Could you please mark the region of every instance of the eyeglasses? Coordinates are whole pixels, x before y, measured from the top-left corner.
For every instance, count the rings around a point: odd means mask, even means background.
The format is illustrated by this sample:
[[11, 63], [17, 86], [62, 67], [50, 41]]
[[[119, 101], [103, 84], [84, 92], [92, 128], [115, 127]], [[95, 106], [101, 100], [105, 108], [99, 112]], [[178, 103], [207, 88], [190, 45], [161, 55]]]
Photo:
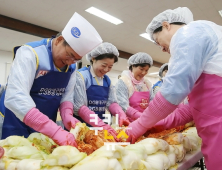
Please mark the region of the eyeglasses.
[[70, 55], [69, 54], [66, 49], [66, 45], [65, 44], [66, 57], [70, 59], [71, 60], [73, 61], [71, 62], [76, 62], [74, 63], [81, 61], [81, 59], [74, 59], [76, 58]]
[[[154, 44], [158, 46], [162, 51], [163, 49], [163, 47], [159, 45], [159, 42], [158, 44], [156, 39], [154, 39]], [[158, 33], [159, 35], [159, 32]]]

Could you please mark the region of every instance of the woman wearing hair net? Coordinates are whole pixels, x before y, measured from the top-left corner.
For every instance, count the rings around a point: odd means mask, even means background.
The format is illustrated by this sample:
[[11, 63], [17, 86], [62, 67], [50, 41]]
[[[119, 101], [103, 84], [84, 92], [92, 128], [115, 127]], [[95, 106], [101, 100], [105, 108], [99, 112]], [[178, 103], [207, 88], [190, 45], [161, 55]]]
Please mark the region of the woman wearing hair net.
[[152, 58], [147, 54], [142, 52], [140, 52], [131, 56], [128, 60], [129, 70], [126, 70], [122, 72], [121, 77], [118, 81], [116, 85], [116, 91], [117, 97], [119, 104], [125, 112], [131, 122], [137, 119], [147, 107], [148, 106], [151, 99], [152, 93], [152, 84], [148, 79], [143, 77], [148, 73], [149, 68], [152, 66], [153, 62]]
[[162, 65], [159, 70], [159, 75], [160, 79], [157, 83], [153, 85], [153, 91], [154, 95], [159, 91], [161, 86], [162, 86], [163, 80], [163, 79], [165, 76], [168, 70], [168, 63], [166, 63]]
[[[189, 100], [189, 104], [183, 105], [176, 110], [171, 120], [173, 127], [179, 125], [185, 124], [193, 119], [195, 123], [199, 135], [202, 139], [202, 152], [205, 158], [205, 162], [208, 170], [222, 169], [222, 147], [221, 143], [222, 139], [222, 63], [222, 27], [210, 21], [200, 21], [188, 22], [192, 20], [192, 14], [188, 8], [179, 8], [175, 10], [167, 10], [156, 16], [148, 26], [147, 31], [155, 42], [162, 47], [162, 51], [170, 53], [171, 57], [169, 63], [169, 69], [163, 85], [160, 90], [139, 119], [129, 125], [133, 130], [126, 130], [129, 136], [128, 141], [134, 140], [145, 133], [147, 129], [151, 127], [160, 120], [166, 117], [177, 108], [178, 104], [182, 102], [188, 94]], [[181, 23], [184, 25], [177, 25]]]
[[[103, 114], [105, 114], [105, 108], [107, 107], [112, 115], [119, 115], [119, 122], [120, 126], [124, 125], [128, 126], [129, 122], [124, 112], [121, 108], [117, 103], [117, 98], [116, 98], [114, 86], [112, 86], [109, 78], [106, 74], [112, 69], [114, 63], [118, 61], [119, 52], [115, 46], [111, 44], [106, 42], [107, 43], [103, 43], [86, 55], [87, 60], [91, 62], [91, 66], [79, 69], [79, 74], [77, 74], [77, 79], [76, 84], [74, 90], [75, 95], [74, 96], [74, 102], [75, 106], [74, 111], [75, 117], [83, 122], [86, 122], [89, 126], [98, 127], [102, 127], [114, 136], [116, 136], [116, 132], [109, 125], [104, 123], [101, 119], [104, 119]], [[94, 118], [89, 116], [90, 114], [97, 114], [99, 118], [98, 124], [94, 123], [89, 120]]]

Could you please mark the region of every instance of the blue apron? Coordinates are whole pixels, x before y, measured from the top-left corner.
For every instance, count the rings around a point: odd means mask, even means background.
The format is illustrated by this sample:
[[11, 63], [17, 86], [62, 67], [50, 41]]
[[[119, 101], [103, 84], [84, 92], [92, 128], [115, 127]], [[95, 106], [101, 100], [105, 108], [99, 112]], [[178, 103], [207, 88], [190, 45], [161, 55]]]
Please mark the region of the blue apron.
[[[97, 114], [100, 119], [104, 119], [106, 118], [101, 115], [105, 114], [105, 110], [109, 95], [109, 90], [111, 82], [108, 76], [104, 75], [103, 84], [103, 86], [97, 85], [93, 85], [93, 78], [90, 72], [90, 66], [89, 68], [85, 67], [82, 68], [78, 70], [81, 74], [81, 71], [88, 70], [90, 77], [91, 85], [86, 91], [88, 103], [88, 108]], [[78, 116], [74, 116], [82, 122], [85, 122]], [[91, 127], [91, 125], [87, 124], [87, 126]]]
[[[39, 77], [35, 78], [32, 87], [30, 91], [30, 95], [35, 103], [37, 108], [41, 112], [46, 115], [55, 122], [57, 117], [57, 113], [63, 93], [64, 93], [69, 81], [71, 75], [74, 71], [76, 66], [75, 63], [67, 68], [66, 72], [62, 72], [54, 71], [54, 67], [51, 49], [51, 43], [52, 39], [48, 41], [45, 38], [41, 41], [33, 42], [26, 44], [31, 46], [36, 53], [37, 63], [39, 62], [37, 72], [43, 70], [48, 72]], [[5, 107], [5, 116], [3, 124], [2, 133], [2, 140], [12, 135], [17, 135], [27, 137], [32, 133], [36, 131], [26, 125], [15, 116], [15, 114]], [[15, 51], [19, 48], [15, 48]], [[5, 100], [1, 100], [2, 103]], [[48, 63], [48, 68], [46, 67]]]
[[153, 89], [155, 89], [157, 87], [161, 87], [163, 82], [162, 83], [162, 79], [161, 78], [158, 82], [153, 85]]
[[[3, 99], [4, 101], [5, 91], [7, 90], [4, 90], [1, 95], [0, 98], [0, 119], [3, 118], [4, 118], [5, 109]], [[1, 85], [0, 84], [0, 86], [1, 86]], [[1, 103], [1, 101], [2, 101], [2, 102]]]
[[5, 96], [5, 90], [4, 90], [0, 97], [0, 139], [1, 139], [2, 133], [1, 128], [2, 130], [4, 119], [4, 115], [5, 111], [4, 102], [1, 102], [1, 100], [5, 100], [3, 99], [4, 97], [2, 96]]

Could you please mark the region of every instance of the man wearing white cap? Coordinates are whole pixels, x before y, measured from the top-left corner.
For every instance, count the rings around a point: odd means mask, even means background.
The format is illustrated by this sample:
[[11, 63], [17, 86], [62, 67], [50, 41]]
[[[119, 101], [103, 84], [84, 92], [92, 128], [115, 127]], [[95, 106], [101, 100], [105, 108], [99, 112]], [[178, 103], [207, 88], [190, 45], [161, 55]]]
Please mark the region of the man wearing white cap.
[[[169, 63], [169, 69], [163, 83], [162, 87], [153, 100], [149, 105], [149, 107], [139, 119], [131, 124], [132, 131], [128, 133], [134, 140], [145, 132], [149, 128], [153, 126], [156, 122], [164, 118], [171, 113], [177, 108], [178, 104], [182, 102], [188, 94], [189, 99], [189, 104], [183, 105], [176, 110], [177, 112], [174, 117], [170, 120], [174, 126], [184, 124], [192, 120], [193, 117], [199, 136], [202, 138], [202, 145], [201, 150], [204, 156], [207, 169], [210, 170], [222, 169], [222, 147], [221, 143], [222, 139], [222, 64], [222, 27], [210, 21], [195, 21], [188, 23], [185, 15], [185, 17], [176, 11], [172, 10], [167, 10], [155, 17], [152, 22], [148, 25], [147, 30], [151, 37], [157, 44], [161, 46], [164, 52], [169, 52], [171, 56]], [[175, 25], [174, 22], [181, 22], [185, 25]]]
[[0, 100], [5, 104], [4, 120], [2, 131], [2, 139], [12, 135], [17, 135], [27, 137], [33, 132], [37, 131], [46, 135], [54, 140], [58, 145], [69, 145], [76, 146], [75, 137], [71, 134], [55, 124], [58, 109], [60, 109], [60, 113], [64, 124], [68, 129], [75, 127], [75, 123], [79, 121], [73, 117], [73, 92], [75, 83], [76, 69], [75, 63], [79, 60], [86, 54], [101, 43], [102, 43], [102, 40], [93, 26], [76, 12], [66, 26], [60, 35], [55, 38], [48, 39], [44, 39], [40, 41], [27, 43], [25, 45], [14, 48], [15, 56], [8, 80], [6, 92], [4, 96], [4, 100]]

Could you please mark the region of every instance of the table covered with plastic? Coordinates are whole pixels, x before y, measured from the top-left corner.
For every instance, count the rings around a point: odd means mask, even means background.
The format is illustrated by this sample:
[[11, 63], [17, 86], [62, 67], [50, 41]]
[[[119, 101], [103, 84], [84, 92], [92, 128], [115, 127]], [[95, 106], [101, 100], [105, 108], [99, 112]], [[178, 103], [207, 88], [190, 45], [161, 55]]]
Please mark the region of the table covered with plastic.
[[192, 167], [202, 158], [203, 158], [203, 155], [201, 151], [201, 148], [199, 148], [199, 149], [186, 154], [186, 155], [181, 163], [178, 163], [178, 165], [177, 170], [186, 170]]

